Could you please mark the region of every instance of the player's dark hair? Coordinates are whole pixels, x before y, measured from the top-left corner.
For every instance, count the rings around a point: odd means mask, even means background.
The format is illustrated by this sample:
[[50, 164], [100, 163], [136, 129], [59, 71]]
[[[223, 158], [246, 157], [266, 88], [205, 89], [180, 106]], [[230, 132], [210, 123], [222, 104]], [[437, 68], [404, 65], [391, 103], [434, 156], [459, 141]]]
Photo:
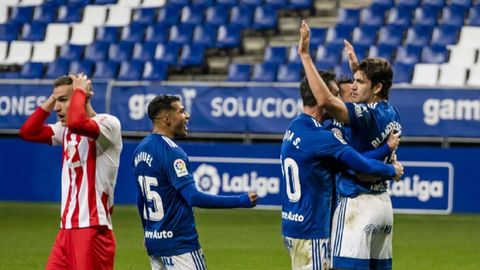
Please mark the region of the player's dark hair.
[[344, 94], [344, 91], [342, 87], [340, 86], [343, 84], [352, 84], [353, 82], [353, 78], [346, 76], [341, 76], [337, 78], [336, 81], [339, 87], [339, 93], [342, 98]]
[[53, 86], [54, 88], [65, 85], [71, 85], [73, 84], [73, 80], [68, 76], [64, 75], [59, 77], [54, 81]]
[[[308, 106], [310, 107], [314, 106], [318, 103], [317, 102], [309, 85], [307, 76], [304, 76], [304, 77], [300, 83], [300, 92], [303, 103], [304, 106]], [[332, 91], [330, 84], [332, 81], [335, 82], [335, 75], [333, 72], [329, 71], [318, 71], [321, 77], [327, 85], [330, 91]]]
[[174, 108], [172, 105], [173, 102], [180, 101], [180, 99], [178, 96], [162, 94], [157, 96], [149, 103], [148, 108], [148, 116], [151, 120], [153, 122], [154, 120], [160, 112], [167, 110], [173, 110]]
[[382, 58], [371, 58], [369, 57], [364, 59], [359, 63], [358, 70], [362, 71], [365, 75], [372, 83], [372, 87], [378, 83], [382, 83], [382, 88], [379, 94], [380, 98], [388, 99], [390, 89], [392, 85], [393, 73], [391, 66], [388, 61]]

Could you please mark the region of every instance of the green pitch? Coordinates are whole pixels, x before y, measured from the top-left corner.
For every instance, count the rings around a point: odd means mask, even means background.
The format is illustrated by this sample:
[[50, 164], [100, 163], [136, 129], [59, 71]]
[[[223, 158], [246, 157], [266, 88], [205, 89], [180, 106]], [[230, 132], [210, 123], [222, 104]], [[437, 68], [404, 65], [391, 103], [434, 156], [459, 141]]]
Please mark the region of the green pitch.
[[[201, 243], [206, 255], [207, 265], [210, 270], [265, 269], [284, 270], [289, 269], [289, 258], [280, 236], [280, 215], [278, 211], [247, 210], [201, 210], [196, 211], [197, 226]], [[480, 269], [480, 215], [456, 215], [446, 216], [424, 215], [396, 215], [394, 231], [394, 269]], [[59, 205], [39, 203], [9, 203], [1, 202], [0, 207], [0, 270], [20, 270], [43, 269], [58, 229], [59, 221]], [[117, 251], [115, 261], [115, 269], [150, 269], [142, 244], [142, 235], [141, 226], [134, 206], [116, 206], [114, 217], [114, 227], [117, 243]]]

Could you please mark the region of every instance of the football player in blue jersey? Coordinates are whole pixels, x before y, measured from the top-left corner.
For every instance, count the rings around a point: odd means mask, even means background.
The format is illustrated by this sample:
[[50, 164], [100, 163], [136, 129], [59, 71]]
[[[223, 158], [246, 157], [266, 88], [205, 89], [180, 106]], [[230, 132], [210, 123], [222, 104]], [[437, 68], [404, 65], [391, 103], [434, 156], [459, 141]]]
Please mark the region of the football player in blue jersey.
[[203, 193], [197, 190], [187, 155], [172, 139], [177, 136], [184, 137], [187, 133], [187, 124], [189, 117], [178, 97], [169, 95], [161, 95], [154, 98], [148, 106], [148, 116], [153, 123], [153, 132], [144, 138], [137, 147], [134, 153], [133, 164], [138, 192], [138, 199], [137, 204], [144, 231], [145, 246], [150, 259], [152, 270], [168, 269], [183, 270], [206, 269], [206, 265], [203, 252], [199, 244], [192, 207], [194, 206], [206, 208], [234, 208], [238, 207], [249, 208], [256, 206], [257, 195], [252, 192], [242, 194], [238, 196], [216, 196]]
[[[344, 170], [338, 177], [336, 186], [340, 199], [339, 205], [336, 209], [332, 224], [332, 264], [334, 269], [392, 269], [392, 248], [393, 214], [391, 201], [386, 189], [386, 181], [370, 177], [372, 183], [367, 183], [360, 181], [353, 175]], [[331, 115], [338, 121], [343, 123], [351, 129], [351, 145], [358, 151], [367, 151], [384, 145], [390, 133], [402, 131], [398, 113], [396, 109], [388, 103], [389, 90], [392, 84], [393, 72], [389, 63], [383, 59], [377, 58], [366, 58], [354, 66], [354, 79], [351, 98], [354, 103], [344, 103], [330, 93], [325, 83], [317, 73], [309, 52], [310, 31], [306, 22], [302, 21], [298, 51], [300, 56], [316, 100]], [[383, 158], [387, 163], [392, 162], [395, 155], [395, 151]], [[351, 60], [353, 50], [346, 41], [346, 50]]]
[[[336, 128], [328, 129], [321, 124], [323, 117], [323, 108], [317, 104], [307, 81], [304, 77], [300, 86], [300, 92], [304, 106], [304, 112], [299, 115], [292, 121], [284, 135], [281, 152], [281, 163], [285, 189], [282, 192], [282, 233], [285, 244], [290, 254], [292, 269], [316, 269], [330, 269], [330, 234], [333, 197], [332, 193], [335, 185], [335, 168], [339, 160], [357, 172], [365, 173], [387, 178], [399, 176], [403, 173], [403, 167], [398, 162], [391, 165], [375, 160], [365, 158], [348, 145], [343, 138], [340, 130]], [[335, 93], [339, 91], [335, 81], [335, 76], [327, 72], [321, 72], [323, 78], [328, 78], [327, 83]], [[372, 151], [377, 152], [382, 149]]]

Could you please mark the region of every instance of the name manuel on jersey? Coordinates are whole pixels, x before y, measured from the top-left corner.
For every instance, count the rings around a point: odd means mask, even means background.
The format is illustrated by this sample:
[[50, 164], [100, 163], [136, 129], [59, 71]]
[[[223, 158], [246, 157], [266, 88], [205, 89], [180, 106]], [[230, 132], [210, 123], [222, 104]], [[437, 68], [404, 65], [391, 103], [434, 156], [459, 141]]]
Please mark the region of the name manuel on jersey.
[[134, 159], [135, 167], [137, 167], [138, 163], [142, 161], [146, 163], [150, 167], [152, 167], [151, 163], [153, 159], [153, 157], [149, 154], [145, 152], [141, 152], [135, 156], [135, 161]]

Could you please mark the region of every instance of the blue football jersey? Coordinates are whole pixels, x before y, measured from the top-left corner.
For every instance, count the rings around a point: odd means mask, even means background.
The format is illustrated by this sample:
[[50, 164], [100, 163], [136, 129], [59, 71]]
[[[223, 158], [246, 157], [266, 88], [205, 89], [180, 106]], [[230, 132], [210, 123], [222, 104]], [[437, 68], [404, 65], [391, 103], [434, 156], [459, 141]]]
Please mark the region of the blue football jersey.
[[173, 256], [199, 249], [198, 235], [195, 226], [193, 211], [179, 191], [184, 186], [195, 181], [190, 171], [190, 165], [186, 153], [177, 144], [167, 137], [159, 134], [150, 134], [141, 141], [134, 152], [133, 164], [136, 183], [139, 193], [139, 204], [143, 211], [144, 232], [146, 248], [149, 255], [162, 256]]
[[288, 237], [304, 239], [321, 238], [326, 238], [330, 236], [330, 230], [332, 199], [332, 192], [334, 185], [334, 174], [332, 170], [335, 159], [351, 147], [343, 139], [340, 134], [327, 130], [311, 116], [301, 113], [291, 123], [284, 136], [281, 151], [281, 158], [284, 187], [282, 191], [282, 234]]
[[[345, 103], [348, 111], [350, 120], [349, 127], [351, 131], [351, 135], [348, 142], [359, 152], [365, 152], [377, 148], [386, 143], [391, 132], [394, 131], [401, 131], [400, 119], [397, 110], [386, 101], [378, 101], [380, 102], [370, 104], [358, 103]], [[355, 181], [355, 177], [349, 174], [346, 170], [337, 177], [337, 193], [342, 196], [350, 197], [354, 197], [361, 193], [377, 193], [386, 191], [386, 186], [385, 181], [373, 184], [368, 184]], [[390, 161], [389, 156], [385, 158], [386, 163]]]

